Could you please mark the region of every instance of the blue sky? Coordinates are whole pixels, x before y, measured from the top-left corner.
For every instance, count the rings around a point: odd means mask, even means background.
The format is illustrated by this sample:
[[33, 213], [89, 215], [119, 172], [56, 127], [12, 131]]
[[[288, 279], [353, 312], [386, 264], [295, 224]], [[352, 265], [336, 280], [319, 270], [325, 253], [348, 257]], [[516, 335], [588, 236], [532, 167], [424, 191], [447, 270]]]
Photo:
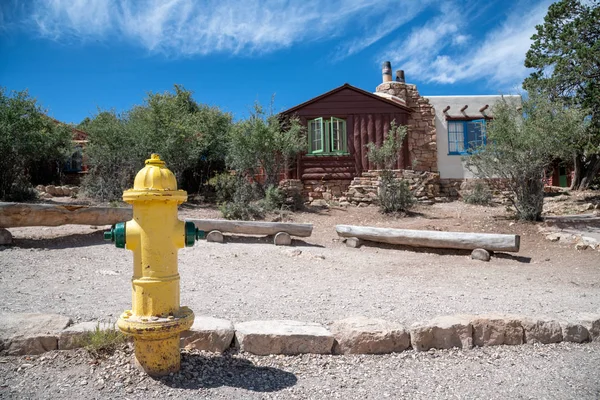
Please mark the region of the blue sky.
[[275, 93], [275, 111], [285, 110], [346, 82], [372, 92], [381, 81], [381, 63], [390, 60], [393, 70], [404, 68], [407, 82], [416, 84], [422, 95], [448, 95], [518, 93], [523, 78], [530, 74], [522, 64], [537, 23], [541, 23], [551, 1], [521, 0], [456, 1], [410, 0], [204, 0], [2, 0], [0, 7], [0, 85], [10, 90], [26, 89], [48, 109], [48, 114], [62, 121], [77, 123], [101, 109], [125, 110], [142, 102], [146, 92], [163, 92], [178, 83], [193, 91], [196, 100], [233, 113], [236, 119], [246, 117], [250, 106], [257, 100], [266, 105]]

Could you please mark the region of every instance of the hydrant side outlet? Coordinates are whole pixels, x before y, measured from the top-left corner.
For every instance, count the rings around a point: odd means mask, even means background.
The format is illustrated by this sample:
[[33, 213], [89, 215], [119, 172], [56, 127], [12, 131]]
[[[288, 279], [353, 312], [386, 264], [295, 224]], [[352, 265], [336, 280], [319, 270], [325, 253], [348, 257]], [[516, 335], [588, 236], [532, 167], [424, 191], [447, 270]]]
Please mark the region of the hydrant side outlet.
[[[180, 280], [177, 263], [177, 251], [188, 244], [192, 234], [191, 227], [179, 220], [177, 206], [187, 200], [187, 192], [178, 190], [175, 177], [158, 155], [153, 154], [136, 176], [133, 189], [123, 192], [123, 200], [133, 205], [133, 219], [122, 226], [122, 231], [115, 228], [112, 235], [116, 243], [121, 233], [123, 246], [132, 251], [134, 264], [132, 282], [132, 309], [124, 312], [116, 323], [120, 330], [134, 337], [136, 365], [151, 376], [161, 376], [180, 370], [179, 334], [190, 328], [194, 320], [194, 314], [188, 307], [180, 307]], [[192, 222], [194, 240], [197, 232]]]

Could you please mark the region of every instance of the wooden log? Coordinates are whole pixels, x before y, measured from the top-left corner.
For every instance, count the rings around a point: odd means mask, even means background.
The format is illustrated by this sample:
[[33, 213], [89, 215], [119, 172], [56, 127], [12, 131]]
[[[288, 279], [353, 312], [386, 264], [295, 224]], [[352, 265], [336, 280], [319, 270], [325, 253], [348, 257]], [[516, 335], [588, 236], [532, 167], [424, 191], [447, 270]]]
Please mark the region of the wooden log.
[[208, 233], [206, 237], [206, 241], [209, 242], [223, 243], [224, 239], [223, 234], [219, 231], [217, 230], [213, 230]]
[[342, 167], [315, 167], [307, 168], [304, 170], [304, 174], [323, 173], [344, 173], [349, 172], [351, 173], [355, 171], [354, 166], [350, 167], [344, 166]]
[[362, 166], [362, 171], [368, 171], [369, 169], [367, 153], [367, 149], [366, 146], [368, 142], [367, 121], [364, 115], [361, 115], [361, 126], [360, 130], [361, 144]]
[[0, 245], [8, 245], [12, 244], [12, 235], [7, 229], [1, 228], [0, 229]]
[[336, 225], [336, 231], [339, 236], [349, 238], [353, 237], [365, 240], [394, 244], [418, 247], [443, 248], [473, 250], [477, 248], [481, 248], [490, 251], [518, 252], [520, 245], [520, 236], [508, 234], [495, 234], [433, 231], [383, 228], [343, 225]]
[[[374, 121], [373, 114], [368, 114], [367, 121], [367, 143], [376, 143], [376, 137]], [[375, 165], [370, 161], [368, 161], [368, 166], [369, 170], [374, 169], [375, 169]]]
[[313, 224], [283, 223], [248, 221], [217, 220], [209, 219], [188, 219], [185, 221], [190, 221], [194, 223], [197, 228], [206, 232], [215, 231], [219, 231], [223, 233], [248, 234], [253, 235], [274, 235], [280, 232], [285, 232], [292, 236], [304, 237], [308, 237], [312, 234]]
[[354, 127], [352, 132], [354, 144], [354, 156], [356, 172], [359, 177], [363, 171], [362, 166], [362, 154], [363, 150], [361, 146], [360, 129], [360, 115], [356, 115], [353, 122]]
[[292, 241], [291, 237], [288, 233], [284, 232], [279, 232], [275, 235], [274, 240], [274, 244], [278, 246], [286, 245], [285, 246], [291, 245]]
[[0, 227], [51, 226], [58, 226], [68, 224], [91, 225], [110, 225], [120, 222], [126, 221], [132, 219], [132, 208], [104, 207], [94, 207], [74, 205], [35, 204], [19, 203], [0, 203]]

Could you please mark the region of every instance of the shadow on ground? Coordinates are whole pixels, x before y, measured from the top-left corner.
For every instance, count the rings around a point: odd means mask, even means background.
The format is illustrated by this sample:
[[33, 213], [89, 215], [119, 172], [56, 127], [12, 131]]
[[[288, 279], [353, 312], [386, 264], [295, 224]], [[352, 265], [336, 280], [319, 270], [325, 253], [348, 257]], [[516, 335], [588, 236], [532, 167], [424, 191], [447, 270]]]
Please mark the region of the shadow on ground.
[[275, 392], [292, 386], [297, 383], [297, 377], [292, 373], [275, 368], [256, 366], [249, 360], [232, 357], [230, 353], [226, 353], [221, 356], [207, 356], [199, 354], [182, 353], [182, 368], [179, 373], [160, 379], [165, 385], [174, 388], [188, 389], [215, 388], [226, 386], [258, 392]]
[[97, 231], [86, 234], [74, 234], [46, 239], [25, 239], [13, 238], [13, 247], [37, 249], [62, 249], [80, 247], [85, 247], [105, 244], [107, 243], [103, 238], [103, 231]]
[[[364, 240], [362, 246], [383, 249], [388, 249], [405, 251], [409, 251], [415, 253], [423, 253], [434, 254], [444, 256], [444, 255], [453, 256], [461, 256], [470, 257], [472, 251], [470, 250], [450, 249], [440, 248], [418, 247], [383, 243]], [[511, 254], [499, 252], [491, 252], [493, 257], [512, 260], [522, 263], [531, 263], [531, 257], [519, 256]]]
[[[255, 244], [269, 244], [273, 245], [274, 237], [272, 236], [248, 236], [228, 235], [224, 235], [224, 243], [232, 243]], [[291, 247], [312, 247], [324, 248], [325, 246], [307, 242], [301, 239], [293, 238]], [[281, 246], [284, 247], [289, 247], [291, 246]]]

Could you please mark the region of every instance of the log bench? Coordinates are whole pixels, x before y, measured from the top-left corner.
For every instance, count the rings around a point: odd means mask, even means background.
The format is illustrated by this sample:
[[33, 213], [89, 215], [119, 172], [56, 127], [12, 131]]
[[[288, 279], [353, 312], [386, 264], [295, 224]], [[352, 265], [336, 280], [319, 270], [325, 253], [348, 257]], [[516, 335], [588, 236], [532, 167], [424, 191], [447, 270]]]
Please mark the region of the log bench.
[[472, 233], [464, 232], [451, 232], [384, 228], [344, 225], [336, 225], [336, 231], [339, 236], [345, 238], [348, 247], [359, 247], [364, 240], [384, 243], [418, 247], [438, 248], [468, 250], [483, 249], [491, 251], [518, 252], [520, 247], [520, 236], [509, 234]]
[[206, 240], [212, 242], [223, 242], [224, 238], [222, 233], [227, 233], [251, 235], [263, 235], [267, 236], [274, 235], [274, 245], [291, 245], [291, 236], [304, 237], [308, 237], [312, 234], [313, 224], [284, 223], [249, 221], [239, 221], [206, 219], [187, 219], [187, 221], [193, 222], [198, 229], [207, 232]]

